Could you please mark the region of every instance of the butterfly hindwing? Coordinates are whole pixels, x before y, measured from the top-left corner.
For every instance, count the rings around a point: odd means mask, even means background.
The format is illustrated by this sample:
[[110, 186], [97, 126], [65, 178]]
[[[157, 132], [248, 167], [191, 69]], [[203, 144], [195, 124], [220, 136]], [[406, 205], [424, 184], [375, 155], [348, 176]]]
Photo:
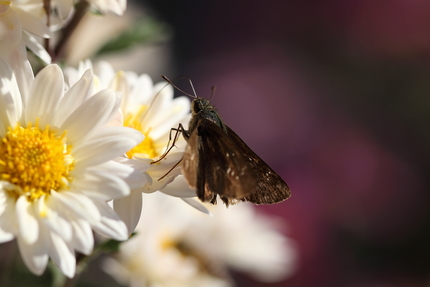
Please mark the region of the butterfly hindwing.
[[237, 148], [246, 158], [256, 177], [256, 187], [255, 192], [241, 199], [256, 204], [271, 204], [280, 202], [290, 197], [291, 196], [291, 192], [288, 186], [282, 178], [259, 157], [256, 153], [252, 151], [240, 137], [230, 128], [226, 125], [227, 132], [231, 140]]
[[[197, 190], [202, 188], [198, 188], [197, 179], [201, 176], [201, 172], [198, 167], [199, 163], [199, 153], [197, 152], [199, 144], [198, 141], [198, 137], [196, 133], [192, 133], [187, 140], [187, 144], [181, 164], [183, 173], [189, 185], [193, 188], [197, 189]], [[204, 189], [204, 184], [203, 187]]]

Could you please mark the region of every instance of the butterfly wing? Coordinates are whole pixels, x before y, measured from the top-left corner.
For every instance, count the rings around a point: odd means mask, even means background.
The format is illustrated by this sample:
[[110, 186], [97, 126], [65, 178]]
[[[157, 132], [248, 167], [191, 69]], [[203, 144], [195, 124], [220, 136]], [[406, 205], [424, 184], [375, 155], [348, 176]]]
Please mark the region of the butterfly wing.
[[256, 153], [252, 151], [238, 135], [230, 128], [226, 126], [229, 137], [241, 154], [245, 156], [256, 177], [256, 187], [255, 192], [249, 195], [245, 196], [242, 200], [257, 204], [271, 204], [280, 202], [285, 200], [291, 196], [291, 192], [290, 189], [283, 179], [259, 157]]
[[197, 130], [195, 130], [190, 136], [187, 141], [187, 145], [182, 160], [182, 170], [185, 177], [188, 183], [191, 187], [196, 189], [197, 195], [200, 200], [205, 202], [210, 201], [216, 200], [216, 195], [209, 191], [205, 189], [205, 182], [206, 184], [204, 164], [205, 164], [199, 150], [201, 145]]
[[256, 177], [247, 157], [243, 153], [237, 144], [226, 134], [222, 128], [210, 120], [201, 118], [187, 141], [187, 147], [184, 154], [182, 166], [184, 174], [190, 186], [196, 188], [198, 197], [203, 201], [209, 201], [214, 204], [216, 200], [216, 195], [220, 195], [222, 199], [227, 205], [233, 203], [235, 199], [241, 199], [254, 193], [256, 189], [257, 183]]

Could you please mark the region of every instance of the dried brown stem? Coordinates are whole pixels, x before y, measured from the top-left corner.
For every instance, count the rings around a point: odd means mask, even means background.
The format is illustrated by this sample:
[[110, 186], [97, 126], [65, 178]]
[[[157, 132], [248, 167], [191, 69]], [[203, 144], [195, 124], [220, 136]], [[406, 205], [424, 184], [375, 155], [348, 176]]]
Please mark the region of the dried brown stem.
[[88, 10], [90, 5], [87, 1], [83, 0], [80, 0], [76, 5], [76, 9], [72, 19], [66, 27], [62, 30], [62, 34], [60, 39], [55, 48], [52, 55], [52, 60], [55, 61], [59, 58], [63, 56], [64, 50], [66, 46], [66, 45], [74, 31]]

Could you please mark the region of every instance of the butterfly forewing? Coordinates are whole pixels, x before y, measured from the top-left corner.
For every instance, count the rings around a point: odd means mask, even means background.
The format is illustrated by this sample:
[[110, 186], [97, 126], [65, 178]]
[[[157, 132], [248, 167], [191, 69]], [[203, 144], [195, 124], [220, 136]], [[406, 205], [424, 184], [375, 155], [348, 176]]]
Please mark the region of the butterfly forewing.
[[256, 204], [271, 204], [280, 202], [285, 200], [291, 196], [291, 192], [288, 186], [282, 178], [259, 157], [256, 153], [252, 151], [238, 135], [230, 128], [226, 125], [227, 132], [231, 140], [237, 148], [246, 158], [256, 177], [256, 187], [255, 192], [241, 199]]
[[[198, 138], [197, 133], [193, 132], [187, 140], [187, 144], [181, 164], [183, 173], [188, 183], [192, 188], [199, 189], [197, 185], [197, 179], [201, 176], [201, 172], [199, 168], [199, 153], [195, 151], [197, 151], [199, 145], [198, 142]], [[204, 184], [203, 187], [204, 189]]]
[[198, 151], [200, 146], [200, 140], [197, 131], [194, 131], [190, 136], [188, 140], [188, 144], [183, 157], [182, 162], [182, 167], [183, 173], [188, 183], [191, 187], [196, 189], [196, 192], [199, 199], [205, 202], [212, 202], [216, 201], [216, 194], [212, 192], [206, 188], [206, 174], [204, 168], [204, 159]]
[[220, 195], [223, 201], [227, 204], [232, 203], [235, 198], [239, 200], [255, 192], [257, 186], [257, 181], [256, 176], [247, 158], [233, 140], [229, 138], [222, 128], [210, 120], [202, 118], [198, 121], [197, 126], [188, 139], [188, 145], [183, 158], [183, 165], [184, 174], [190, 185], [197, 189], [197, 195], [201, 200], [215, 202], [216, 195]]

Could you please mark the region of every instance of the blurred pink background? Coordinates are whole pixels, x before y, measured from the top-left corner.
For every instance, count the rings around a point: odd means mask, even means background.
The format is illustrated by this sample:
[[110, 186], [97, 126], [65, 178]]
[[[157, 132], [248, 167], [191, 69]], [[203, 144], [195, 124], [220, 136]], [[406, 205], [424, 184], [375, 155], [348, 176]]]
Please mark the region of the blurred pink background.
[[270, 165], [288, 182], [293, 194], [292, 198], [279, 205], [259, 207], [260, 211], [285, 217], [288, 236], [296, 240], [299, 250], [299, 265], [296, 274], [287, 280], [276, 284], [261, 284], [237, 273], [239, 286], [349, 286], [353, 287], [426, 286], [430, 285], [430, 217], [429, 212], [430, 128], [430, 2], [425, 0], [297, 1], [280, 0], [266, 1], [154, 1], [144, 2], [175, 30], [176, 73], [168, 76], [187, 75], [192, 79], [199, 96], [210, 97], [212, 85], [218, 88], [213, 100], [226, 124], [232, 128]]

